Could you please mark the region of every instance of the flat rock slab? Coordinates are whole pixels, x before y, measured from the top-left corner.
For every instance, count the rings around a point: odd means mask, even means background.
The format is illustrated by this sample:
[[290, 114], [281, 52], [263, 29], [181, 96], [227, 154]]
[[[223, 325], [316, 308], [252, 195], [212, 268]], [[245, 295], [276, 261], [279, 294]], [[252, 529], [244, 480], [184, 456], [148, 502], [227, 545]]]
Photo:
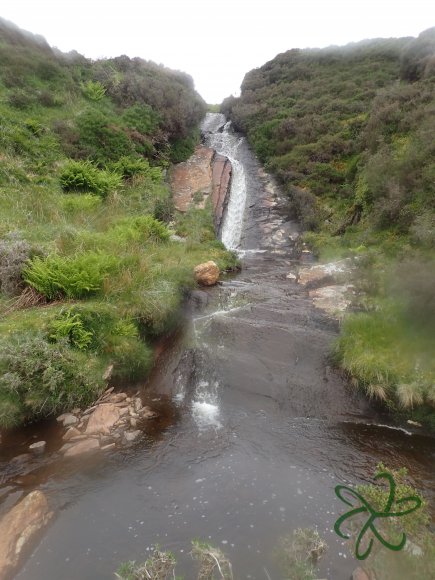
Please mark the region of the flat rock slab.
[[5, 515], [0, 522], [0, 580], [5, 580], [12, 577], [13, 573], [16, 569], [22, 556], [29, 551], [31, 545], [35, 540], [38, 534], [49, 522], [53, 515], [49, 508], [45, 495], [40, 491], [33, 491], [24, 498]]
[[309, 291], [309, 295], [313, 300], [315, 306], [331, 314], [337, 314], [345, 311], [351, 303], [350, 294], [354, 287], [351, 285], [331, 285]]
[[99, 405], [91, 415], [90, 417], [85, 431], [87, 435], [99, 434], [106, 435], [110, 434], [110, 429], [114, 427], [121, 417], [121, 410], [113, 403]]
[[299, 275], [298, 280], [299, 284], [306, 286], [320, 285], [326, 282], [335, 282], [343, 278], [344, 275], [352, 269], [352, 261], [348, 259], [338, 261], [324, 264], [319, 264], [299, 270]]

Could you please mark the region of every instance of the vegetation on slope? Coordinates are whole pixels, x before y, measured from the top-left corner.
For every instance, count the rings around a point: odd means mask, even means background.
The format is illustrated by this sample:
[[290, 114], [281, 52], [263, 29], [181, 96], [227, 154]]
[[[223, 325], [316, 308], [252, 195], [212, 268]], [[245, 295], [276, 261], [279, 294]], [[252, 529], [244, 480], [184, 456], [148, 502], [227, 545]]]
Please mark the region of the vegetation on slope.
[[277, 177], [288, 195], [291, 209], [306, 231], [305, 238], [323, 260], [339, 256], [360, 255], [361, 277], [360, 313], [347, 317], [336, 351], [338, 361], [369, 394], [380, 398], [396, 409], [414, 409], [414, 414], [434, 418], [435, 394], [435, 303], [434, 299], [435, 183], [435, 31], [432, 27], [416, 39], [408, 38], [366, 41], [341, 48], [291, 50], [245, 75], [240, 99], [231, 97], [222, 104], [222, 111], [230, 116], [237, 128], [246, 133], [258, 156]]
[[[235, 260], [214, 237], [211, 209], [197, 210], [182, 219], [174, 216], [171, 195], [163, 179], [168, 163], [188, 157], [194, 144], [197, 127], [206, 107], [194, 90], [189, 76], [137, 59], [125, 57], [93, 62], [75, 53], [65, 55], [52, 50], [44, 41], [0, 20], [0, 214], [0, 428], [92, 402], [104, 387], [103, 372], [111, 364], [114, 368], [114, 376], [131, 379], [145, 374], [152, 362], [151, 340], [173, 326], [185, 289], [193, 285], [192, 267], [205, 259], [215, 259], [223, 270]], [[170, 241], [171, 231], [187, 237], [185, 243]]]

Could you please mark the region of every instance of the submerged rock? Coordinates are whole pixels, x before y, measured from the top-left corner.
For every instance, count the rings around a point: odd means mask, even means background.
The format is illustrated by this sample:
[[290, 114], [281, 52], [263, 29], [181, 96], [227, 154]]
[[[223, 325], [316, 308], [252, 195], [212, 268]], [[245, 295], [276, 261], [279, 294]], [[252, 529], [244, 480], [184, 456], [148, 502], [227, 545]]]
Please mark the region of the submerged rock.
[[21, 557], [28, 551], [41, 530], [48, 524], [54, 514], [49, 508], [47, 500], [44, 494], [40, 491], [34, 491], [29, 494], [15, 506], [4, 516], [0, 522], [0, 579], [10, 578], [17, 567]]
[[219, 278], [219, 269], [217, 265], [214, 261], [208, 261], [208, 262], [200, 264], [194, 268], [194, 273], [196, 281], [200, 284], [206, 286], [210, 286], [216, 284]]
[[85, 454], [89, 453], [94, 452], [100, 449], [100, 445], [97, 439], [91, 438], [87, 438], [71, 445], [68, 445], [68, 448], [65, 450], [64, 455], [66, 457], [74, 457]]
[[143, 431], [137, 430], [133, 431], [126, 431], [124, 434], [124, 438], [126, 442], [132, 442], [139, 438]]

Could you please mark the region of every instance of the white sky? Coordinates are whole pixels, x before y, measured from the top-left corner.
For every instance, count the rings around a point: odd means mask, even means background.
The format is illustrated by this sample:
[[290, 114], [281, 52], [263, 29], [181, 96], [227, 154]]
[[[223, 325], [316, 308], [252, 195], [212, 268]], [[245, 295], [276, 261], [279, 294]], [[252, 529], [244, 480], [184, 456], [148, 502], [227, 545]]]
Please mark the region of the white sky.
[[435, 25], [435, 0], [192, 0], [0, 0], [0, 16], [13, 22], [22, 28], [43, 35], [50, 44], [66, 52], [73, 49], [91, 58], [108, 57], [126, 54], [131, 57], [138, 56], [177, 69], [183, 70], [193, 76], [196, 88], [208, 103], [217, 103], [230, 94], [237, 94], [245, 73], [290, 48], [319, 47], [378, 37], [416, 36], [423, 30]]

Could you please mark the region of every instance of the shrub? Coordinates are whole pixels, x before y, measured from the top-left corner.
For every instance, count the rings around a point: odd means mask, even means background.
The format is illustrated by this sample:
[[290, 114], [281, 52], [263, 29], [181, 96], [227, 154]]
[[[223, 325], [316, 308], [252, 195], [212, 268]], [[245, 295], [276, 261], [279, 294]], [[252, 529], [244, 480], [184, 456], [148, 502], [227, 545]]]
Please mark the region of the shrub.
[[8, 295], [15, 295], [21, 291], [23, 284], [22, 273], [24, 268], [32, 253], [32, 249], [30, 245], [27, 241], [23, 240], [18, 232], [10, 232], [4, 239], [0, 240], [0, 291]]
[[159, 127], [160, 117], [148, 104], [136, 104], [125, 110], [123, 114], [123, 120], [128, 127], [135, 130], [144, 135], [153, 135]]
[[81, 157], [87, 157], [98, 163], [103, 164], [109, 160], [116, 161], [121, 157], [134, 153], [134, 146], [126, 132], [124, 127], [119, 123], [119, 118], [114, 115], [109, 116], [96, 109], [89, 109], [77, 117], [76, 123], [79, 133], [79, 139], [77, 145], [77, 154]]
[[149, 162], [145, 159], [126, 156], [123, 156], [116, 162], [110, 165], [110, 169], [121, 175], [125, 179], [130, 179], [136, 175], [143, 175], [149, 177], [154, 182], [159, 182], [162, 177], [161, 169], [157, 167], [150, 167]]
[[96, 193], [104, 197], [111, 191], [117, 189], [121, 184], [121, 176], [116, 173], [101, 170], [88, 161], [70, 161], [63, 169], [60, 176], [60, 182], [64, 191], [76, 191], [91, 192]]
[[79, 313], [74, 313], [71, 307], [62, 311], [52, 322], [51, 327], [49, 330], [49, 338], [55, 342], [59, 342], [63, 339], [67, 338], [70, 344], [80, 350], [87, 350], [90, 346], [93, 340], [93, 333], [85, 329], [83, 321]]
[[89, 252], [71, 257], [66, 257], [54, 255], [43, 258], [37, 257], [30, 261], [23, 272], [24, 280], [30, 285], [49, 299], [54, 299], [63, 296], [70, 298], [80, 298], [88, 296], [101, 290], [105, 279], [116, 268], [117, 259], [101, 252]]
[[174, 202], [172, 196], [166, 196], [168, 197], [157, 199], [155, 203], [153, 214], [154, 218], [160, 221], [165, 223], [169, 223], [173, 218], [175, 210]]
[[98, 81], [92, 81], [90, 80], [85, 83], [81, 83], [81, 89], [85, 97], [93, 101], [99, 101], [105, 96], [106, 90], [102, 84]]
[[26, 419], [30, 419], [36, 416], [40, 417], [69, 410], [76, 406], [88, 405], [99, 395], [104, 385], [102, 378], [102, 367], [95, 358], [78, 352], [74, 353], [65, 343], [50, 344], [42, 334], [8, 337], [8, 342], [0, 342], [0, 426], [8, 428]]

